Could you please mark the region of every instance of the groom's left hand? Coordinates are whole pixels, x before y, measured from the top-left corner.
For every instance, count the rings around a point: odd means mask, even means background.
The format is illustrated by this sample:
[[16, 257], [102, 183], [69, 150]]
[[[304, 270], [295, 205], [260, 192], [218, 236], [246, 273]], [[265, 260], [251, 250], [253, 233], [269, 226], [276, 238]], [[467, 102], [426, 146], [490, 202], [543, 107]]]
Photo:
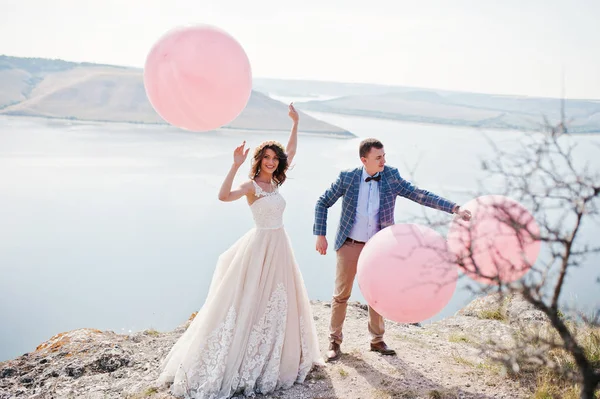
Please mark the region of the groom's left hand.
[[465, 221], [469, 221], [471, 219], [472, 215], [470, 211], [461, 207], [459, 207], [456, 213], [459, 217]]

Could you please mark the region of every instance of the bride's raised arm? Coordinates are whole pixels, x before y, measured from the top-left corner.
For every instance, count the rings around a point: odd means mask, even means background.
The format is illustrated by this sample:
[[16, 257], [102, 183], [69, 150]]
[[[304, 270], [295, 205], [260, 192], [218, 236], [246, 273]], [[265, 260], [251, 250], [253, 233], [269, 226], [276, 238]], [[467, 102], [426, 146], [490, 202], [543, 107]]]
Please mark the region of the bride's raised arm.
[[299, 116], [292, 103], [288, 107], [289, 111], [288, 114], [293, 121], [293, 125], [290, 133], [290, 137], [286, 149], [287, 159], [288, 165], [292, 166], [292, 162], [296, 153], [297, 147], [297, 139]]
[[223, 182], [218, 195], [219, 200], [226, 202], [234, 201], [248, 194], [253, 188], [251, 182], [244, 182], [241, 186], [234, 190], [231, 190], [234, 178], [240, 166], [245, 162], [249, 149], [244, 150], [245, 141], [234, 150], [234, 161], [228, 174]]

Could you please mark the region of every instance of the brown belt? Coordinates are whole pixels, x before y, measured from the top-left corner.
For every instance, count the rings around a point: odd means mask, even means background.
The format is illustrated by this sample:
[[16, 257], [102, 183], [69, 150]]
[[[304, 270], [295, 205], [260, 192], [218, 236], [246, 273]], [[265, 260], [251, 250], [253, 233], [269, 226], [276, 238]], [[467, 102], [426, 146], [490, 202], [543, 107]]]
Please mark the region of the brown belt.
[[350, 238], [347, 238], [346, 241], [347, 242], [359, 244], [365, 244], [365, 242], [354, 240]]

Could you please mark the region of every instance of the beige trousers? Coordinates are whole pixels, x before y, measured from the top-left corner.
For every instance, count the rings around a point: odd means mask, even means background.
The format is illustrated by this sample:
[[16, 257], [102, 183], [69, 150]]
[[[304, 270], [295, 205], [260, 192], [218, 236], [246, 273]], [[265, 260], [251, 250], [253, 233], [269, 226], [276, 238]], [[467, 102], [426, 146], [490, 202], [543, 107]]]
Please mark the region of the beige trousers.
[[[364, 245], [347, 241], [337, 252], [337, 259], [335, 289], [331, 306], [330, 335], [330, 342], [334, 342], [340, 344], [343, 340], [343, 335], [342, 331], [347, 309], [347, 302], [351, 295], [353, 285], [357, 270], [357, 262]], [[369, 318], [368, 329], [371, 336], [371, 343], [375, 344], [383, 341], [384, 329], [384, 318], [369, 306], [368, 310], [369, 314]]]

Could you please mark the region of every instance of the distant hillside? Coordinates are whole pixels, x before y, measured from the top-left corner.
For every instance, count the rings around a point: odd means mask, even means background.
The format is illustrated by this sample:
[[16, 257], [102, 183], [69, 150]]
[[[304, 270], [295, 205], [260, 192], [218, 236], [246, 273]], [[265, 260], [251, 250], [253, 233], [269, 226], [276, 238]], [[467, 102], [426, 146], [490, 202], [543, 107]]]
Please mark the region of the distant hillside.
[[[161, 124], [165, 123], [153, 109], [147, 98], [143, 82], [143, 71], [139, 69], [115, 66], [32, 58], [0, 56], [0, 114], [22, 116], [31, 116], [93, 121], [120, 122], [151, 124]], [[274, 100], [261, 93], [253, 91], [247, 106], [244, 110], [227, 128], [255, 130], [272, 130], [281, 131], [288, 130], [291, 126], [287, 111], [287, 104]], [[299, 131], [307, 133], [332, 134], [349, 137], [353, 137], [352, 133], [302, 113]]]
[[[523, 130], [538, 129], [546, 117], [552, 123], [559, 123], [561, 116], [561, 99], [468, 93], [394, 86], [295, 80], [255, 79], [254, 89], [275, 96], [305, 98], [306, 101], [297, 103], [304, 109], [325, 112], [437, 124], [466, 126], [484, 128], [494, 128]], [[564, 101], [564, 109], [570, 132], [591, 133], [600, 133], [600, 100], [576, 100], [570, 99]], [[317, 100], [318, 97], [330, 97], [326, 100]]]
[[359, 83], [336, 82], [307, 80], [260, 78], [255, 78], [253, 81], [254, 89], [261, 92], [275, 94], [282, 96], [297, 97], [317, 97], [321, 96], [336, 97], [341, 97], [359, 95], [384, 94], [392, 91], [407, 91], [415, 89], [401, 87]]

